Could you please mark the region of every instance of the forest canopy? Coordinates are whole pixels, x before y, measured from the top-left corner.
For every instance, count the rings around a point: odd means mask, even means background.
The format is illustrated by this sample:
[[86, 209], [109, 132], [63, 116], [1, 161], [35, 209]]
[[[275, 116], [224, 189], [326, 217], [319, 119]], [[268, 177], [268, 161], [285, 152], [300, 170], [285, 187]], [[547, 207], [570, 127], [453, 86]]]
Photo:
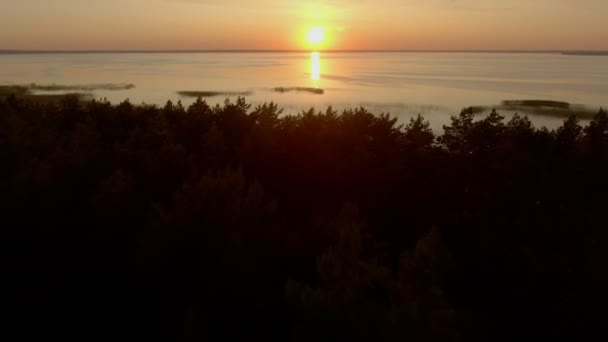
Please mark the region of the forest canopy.
[[188, 108], [168, 101], [164, 107], [100, 101], [83, 102], [69, 95], [57, 103], [41, 103], [12, 96], [0, 101], [0, 204], [9, 271], [14, 273], [13, 315], [28, 333], [35, 326], [47, 334], [83, 331], [113, 336], [122, 329], [134, 335], [187, 340], [240, 337], [301, 341], [320, 340], [427, 341], [514, 340], [524, 336], [582, 338], [590, 333], [590, 321], [600, 313], [592, 310], [590, 287], [606, 285], [602, 262], [606, 256], [606, 194], [608, 190], [608, 115], [602, 110], [585, 126], [571, 116], [556, 130], [534, 127], [526, 116], [515, 115], [508, 121], [496, 111], [478, 118], [470, 107], [454, 117], [439, 136], [420, 115], [401, 126], [391, 115], [375, 115], [360, 107], [343, 111], [313, 109], [288, 116], [273, 102], [253, 107], [242, 98], [212, 107], [200, 98]]

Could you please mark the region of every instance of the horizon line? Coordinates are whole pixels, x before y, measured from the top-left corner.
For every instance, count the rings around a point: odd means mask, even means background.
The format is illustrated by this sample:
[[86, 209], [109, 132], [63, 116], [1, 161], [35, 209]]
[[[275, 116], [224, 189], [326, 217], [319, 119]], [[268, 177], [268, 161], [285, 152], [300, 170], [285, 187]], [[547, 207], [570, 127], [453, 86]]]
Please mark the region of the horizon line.
[[304, 49], [166, 49], [150, 50], [136, 49], [132, 50], [122, 49], [87, 49], [83, 50], [71, 49], [60, 50], [32, 49], [0, 49], [0, 54], [31, 54], [82, 53], [307, 53], [311, 52], [332, 53], [435, 53], [565, 53], [588, 54], [596, 54], [601, 55], [608, 54], [608, 50], [582, 50], [560, 49], [539, 50], [527, 49], [509, 49], [505, 50], [491, 49], [465, 49], [461, 50], [439, 49], [348, 49], [326, 50]]

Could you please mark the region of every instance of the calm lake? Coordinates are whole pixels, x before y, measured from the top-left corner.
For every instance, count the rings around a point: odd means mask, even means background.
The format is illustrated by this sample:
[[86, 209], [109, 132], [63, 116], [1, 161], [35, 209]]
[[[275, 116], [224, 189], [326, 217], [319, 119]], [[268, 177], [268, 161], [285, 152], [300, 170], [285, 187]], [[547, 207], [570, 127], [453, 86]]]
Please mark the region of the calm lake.
[[[450, 115], [456, 114], [464, 107], [472, 106], [497, 107], [505, 100], [541, 100], [562, 101], [596, 110], [608, 104], [608, 56], [575, 56], [556, 53], [386, 53], [377, 52], [349, 53], [259, 53], [93, 53], [41, 54], [0, 54], [0, 85], [21, 85], [35, 83], [39, 85], [108, 85], [133, 84], [135, 88], [118, 90], [90, 90], [93, 96], [117, 102], [127, 99], [134, 103], [164, 104], [168, 100], [181, 100], [186, 106], [196, 98], [179, 95], [181, 91], [208, 92], [206, 100], [211, 103], [222, 103], [226, 97], [234, 98], [239, 94], [247, 94], [247, 99], [254, 104], [274, 101], [284, 108], [286, 114], [294, 114], [311, 107], [323, 109], [330, 105], [337, 109], [359, 106], [365, 106], [374, 113], [389, 112], [404, 121], [421, 112], [436, 129], [449, 122]], [[562, 122], [562, 118], [530, 112], [530, 117], [535, 124], [554, 128]], [[500, 112], [507, 116], [516, 110], [503, 108]]]

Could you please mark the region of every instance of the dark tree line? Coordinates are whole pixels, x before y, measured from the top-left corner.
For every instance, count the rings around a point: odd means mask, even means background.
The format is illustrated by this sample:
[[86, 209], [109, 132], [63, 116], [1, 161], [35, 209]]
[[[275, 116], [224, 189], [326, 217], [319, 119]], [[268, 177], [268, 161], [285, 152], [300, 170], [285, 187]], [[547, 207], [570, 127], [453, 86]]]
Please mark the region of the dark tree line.
[[0, 208], [8, 302], [9, 324], [23, 335], [67, 336], [156, 337], [173, 340], [227, 340], [244, 337], [286, 341], [353, 340], [478, 341], [590, 336], [592, 323], [601, 317], [594, 290], [605, 288], [607, 175], [608, 171], [608, 115], [602, 110], [584, 128], [574, 116], [556, 130], [536, 129], [526, 117], [517, 115], [507, 121], [496, 112], [479, 119], [467, 108], [437, 137], [421, 115], [402, 126], [390, 115], [374, 116], [362, 107], [338, 113], [330, 107], [324, 112], [309, 111], [287, 116], [273, 103], [252, 108], [243, 98], [213, 108], [200, 99], [188, 108], [169, 102], [163, 107], [94, 101], [84, 104], [69, 96], [58, 104], [41, 104], [11, 97], [0, 103]]

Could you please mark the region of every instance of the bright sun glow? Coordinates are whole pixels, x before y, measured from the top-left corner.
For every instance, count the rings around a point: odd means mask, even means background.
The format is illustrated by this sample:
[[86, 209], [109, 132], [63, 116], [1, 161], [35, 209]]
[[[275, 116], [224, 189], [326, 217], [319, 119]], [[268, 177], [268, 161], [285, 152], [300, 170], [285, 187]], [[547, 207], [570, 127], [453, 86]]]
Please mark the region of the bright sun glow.
[[318, 52], [313, 52], [311, 55], [311, 77], [313, 81], [319, 81], [321, 78], [321, 68], [320, 53]]
[[313, 45], [317, 45], [321, 44], [324, 40], [325, 39], [325, 35], [324, 28], [320, 27], [312, 27], [308, 32], [308, 41]]

